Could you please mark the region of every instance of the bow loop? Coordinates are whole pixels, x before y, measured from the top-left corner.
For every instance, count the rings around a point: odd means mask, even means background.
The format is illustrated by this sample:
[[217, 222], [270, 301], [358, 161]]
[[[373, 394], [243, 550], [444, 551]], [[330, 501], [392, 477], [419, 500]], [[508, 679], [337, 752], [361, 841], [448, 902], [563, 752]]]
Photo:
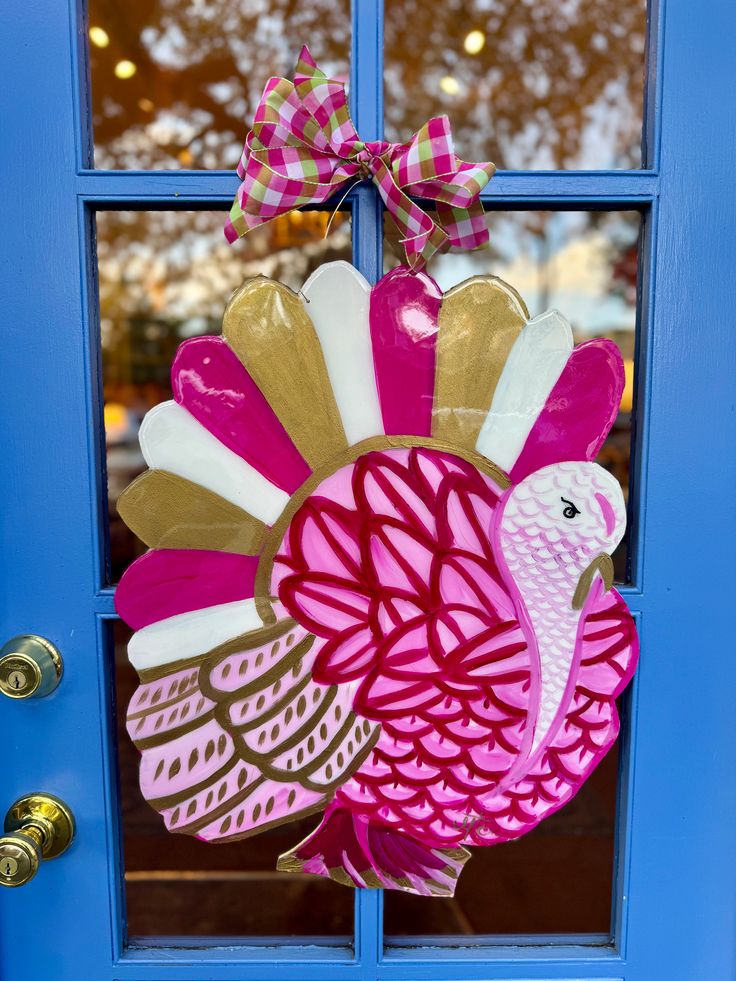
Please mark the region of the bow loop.
[[[391, 217], [401, 234], [408, 265], [418, 272], [433, 254], [452, 246], [471, 250], [488, 244], [488, 233], [479, 196], [495, 169], [492, 163], [469, 164], [456, 158], [450, 124], [446, 116], [432, 118], [404, 145], [381, 140], [361, 142], [350, 117], [344, 84], [324, 75], [305, 45], [300, 54], [293, 81], [275, 77], [267, 83], [245, 143], [237, 172], [241, 182], [224, 231], [231, 243], [255, 227], [305, 205], [322, 203], [347, 182], [370, 178], [375, 184]], [[409, 193], [435, 201], [437, 221], [409, 197]]]

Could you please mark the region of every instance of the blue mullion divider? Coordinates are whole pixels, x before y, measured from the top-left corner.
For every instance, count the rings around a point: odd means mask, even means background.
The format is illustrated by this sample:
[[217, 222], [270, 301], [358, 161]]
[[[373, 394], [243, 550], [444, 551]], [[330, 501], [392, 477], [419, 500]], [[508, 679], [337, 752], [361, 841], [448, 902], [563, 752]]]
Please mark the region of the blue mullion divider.
[[[659, 176], [655, 170], [603, 171], [498, 171], [480, 195], [487, 209], [502, 201], [503, 206], [527, 204], [534, 207], [594, 206], [620, 208], [645, 206], [658, 194]], [[96, 171], [82, 170], [76, 176], [76, 192], [85, 200], [98, 207], [180, 208], [186, 206], [197, 208], [229, 208], [240, 182], [234, 171]], [[378, 131], [375, 119], [358, 130], [361, 136]], [[358, 190], [356, 186], [345, 200], [350, 203]], [[345, 192], [340, 190], [332, 199], [336, 204]], [[328, 201], [320, 208], [329, 208], [332, 201]]]
[[[350, 88], [349, 92], [351, 115], [360, 138], [365, 141], [382, 139], [383, 130], [383, 0], [352, 0], [352, 38]], [[353, 262], [372, 284], [382, 275], [383, 238], [383, 205], [375, 185], [364, 182], [351, 190], [353, 229]]]
[[[383, 130], [383, 0], [352, 0], [352, 34], [349, 96], [351, 115], [360, 138], [365, 141], [382, 139]], [[383, 204], [374, 184], [363, 183], [351, 190], [353, 259], [354, 264], [370, 283], [374, 283], [382, 276], [383, 258]], [[376, 977], [375, 970], [382, 955], [383, 941], [382, 892], [374, 890], [355, 890], [355, 957], [366, 979]]]
[[732, 162], [736, 146], [732, 92], [736, 83], [736, 65], [727, 38], [733, 37], [734, 11], [732, 0], [714, 0], [698, 8], [697, 18], [688, 0], [667, 0], [661, 43], [661, 190], [657, 206], [651, 317], [645, 399], [648, 417], [643, 500], [647, 521], [640, 529], [642, 580], [648, 598], [642, 633], [642, 656], [637, 683], [637, 738], [630, 807], [630, 865], [628, 875], [627, 980], [728, 981], [735, 973], [733, 868], [736, 861], [736, 785], [732, 777], [736, 735], [733, 719], [733, 597], [730, 550], [736, 531], [734, 506], [736, 421], [733, 410], [733, 379], [736, 374], [736, 341], [733, 329], [736, 203], [732, 186]]

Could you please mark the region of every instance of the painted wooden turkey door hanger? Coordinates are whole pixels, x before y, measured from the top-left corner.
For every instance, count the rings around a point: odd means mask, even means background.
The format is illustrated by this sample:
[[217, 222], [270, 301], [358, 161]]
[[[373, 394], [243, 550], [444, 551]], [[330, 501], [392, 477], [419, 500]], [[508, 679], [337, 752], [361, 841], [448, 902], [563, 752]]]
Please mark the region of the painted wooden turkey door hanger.
[[[514, 287], [491, 276], [474, 277], [443, 295], [424, 267], [436, 251], [485, 245], [487, 230], [478, 196], [495, 169], [456, 158], [447, 118], [431, 119], [407, 144], [362, 143], [349, 117], [343, 84], [325, 77], [304, 48], [292, 82], [274, 77], [266, 87], [238, 169], [243, 182], [225, 228], [231, 242], [263, 222], [365, 179], [374, 181], [401, 236], [407, 261], [371, 287], [351, 265], [340, 261], [319, 267], [298, 293], [262, 276], [245, 282], [225, 308], [222, 336], [185, 340], [172, 363], [173, 400], [152, 408], [142, 424], [139, 442], [150, 469], [128, 487], [118, 506], [127, 524], [151, 549], [128, 569], [115, 596], [119, 614], [135, 630], [128, 653], [141, 679], [128, 711], [129, 734], [141, 750], [141, 790], [171, 830], [212, 842], [231, 841], [313, 814], [314, 831], [279, 859], [278, 868], [325, 876], [350, 886], [398, 889], [426, 895], [451, 895], [472, 847], [497, 846], [524, 835], [572, 798], [615, 741], [619, 725], [615, 701], [634, 672], [638, 646], [633, 620], [612, 583], [611, 553], [623, 537], [627, 514], [616, 478], [593, 462], [616, 416], [624, 384], [623, 361], [613, 341], [593, 340], [574, 347], [570, 325], [556, 310], [531, 320]], [[431, 217], [408, 196], [434, 202]]]

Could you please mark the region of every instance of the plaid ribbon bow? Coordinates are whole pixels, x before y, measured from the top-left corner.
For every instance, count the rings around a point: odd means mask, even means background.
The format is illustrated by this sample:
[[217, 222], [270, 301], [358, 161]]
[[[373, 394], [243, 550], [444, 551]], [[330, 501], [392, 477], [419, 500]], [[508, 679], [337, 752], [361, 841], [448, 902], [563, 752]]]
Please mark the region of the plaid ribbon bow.
[[[496, 170], [492, 163], [466, 163], [455, 157], [449, 119], [445, 116], [430, 119], [406, 144], [393, 144], [385, 141], [361, 142], [350, 117], [343, 82], [325, 77], [304, 46], [299, 57], [293, 82], [276, 76], [268, 81], [246, 140], [237, 172], [242, 181], [225, 226], [225, 236], [232, 243], [255, 227], [305, 205], [323, 202], [343, 185], [353, 180], [372, 179], [402, 237], [408, 264], [415, 272], [421, 269], [433, 254], [453, 246], [471, 250], [488, 244], [488, 232], [479, 195]], [[411, 199], [407, 192], [435, 202], [437, 222]]]

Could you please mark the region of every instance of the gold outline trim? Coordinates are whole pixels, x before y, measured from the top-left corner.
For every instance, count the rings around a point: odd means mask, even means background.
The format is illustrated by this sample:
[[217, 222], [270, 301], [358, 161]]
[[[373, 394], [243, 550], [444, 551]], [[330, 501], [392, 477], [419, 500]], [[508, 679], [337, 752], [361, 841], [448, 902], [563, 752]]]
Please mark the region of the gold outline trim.
[[298, 820], [324, 811], [330, 799], [328, 795], [325, 795], [324, 799], [318, 803], [302, 810], [295, 812], [287, 818], [279, 818], [251, 829], [251, 830], [222, 838], [212, 839], [212, 843], [217, 844], [225, 844], [255, 836], [265, 831], [287, 824], [291, 824]]
[[[340, 776], [328, 784], [323, 785], [315, 783], [310, 776], [298, 776], [298, 782], [307, 789], [317, 792], [324, 792], [332, 795], [338, 787], [355, 774], [375, 746], [382, 732], [382, 726], [377, 723], [372, 733], [367, 739], [366, 745], [352, 759], [349, 766], [347, 766], [341, 771]], [[315, 769], [319, 769], [326, 760], [320, 760], [320, 756], [313, 763], [319, 762], [318, 766], [311, 765], [310, 774], [313, 775]], [[365, 721], [364, 717], [351, 713], [352, 718]], [[342, 741], [348, 733], [343, 733], [344, 727], [338, 735]], [[327, 758], [335, 753], [338, 747], [334, 746]]]
[[[283, 657], [250, 683], [230, 692], [214, 688], [210, 680], [210, 674], [215, 668], [230, 656], [268, 644], [284, 634], [286, 630], [277, 633], [273, 627], [261, 628], [265, 640], [253, 644], [243, 643], [243, 638], [247, 638], [251, 634], [244, 634], [219, 646], [205, 656], [208, 663], [203, 669], [199, 685], [201, 692], [216, 702], [221, 703], [234, 698], [237, 691], [237, 698], [245, 698], [268, 687], [297, 665], [310, 650], [315, 639], [313, 634], [308, 634], [285, 653]], [[290, 629], [304, 629], [296, 625], [294, 621], [288, 621], [293, 625]]]
[[[245, 748], [241, 752], [245, 761], [257, 765], [265, 775], [265, 766], [269, 765], [273, 758], [293, 748], [305, 738], [313, 732], [329, 710], [337, 695], [337, 686], [320, 686], [326, 693], [320, 702], [318, 712], [311, 716], [302, 724], [298, 730], [282, 742], [278, 744], [264, 754], [250, 748], [241, 734], [241, 738]], [[278, 782], [284, 782], [280, 777]]]
[[606, 591], [610, 590], [614, 583], [614, 568], [610, 554], [602, 553], [594, 559], [583, 572], [580, 577], [573, 596], [571, 604], [573, 610], [581, 610], [587, 599], [596, 573], [600, 573]]
[[[239, 790], [235, 796], [220, 804], [206, 815], [179, 827], [174, 829], [166, 828], [173, 833], [195, 834], [203, 828], [227, 814], [233, 807], [237, 807], [242, 802], [254, 791], [265, 782], [265, 778], [261, 775]], [[181, 804], [190, 799], [192, 795], [182, 798]], [[215, 843], [219, 843], [219, 839], [215, 839]]]
[[147, 798], [148, 803], [159, 812], [189, 799], [222, 779], [241, 762], [247, 762], [240, 759], [237, 749], [233, 744], [233, 752], [226, 763], [208, 777], [202, 780], [183, 791], [163, 797]]
[[[227, 714], [236, 702], [243, 700], [238, 692], [232, 694], [238, 694], [238, 698], [232, 698], [227, 702], [223, 701], [218, 708], [224, 708], [229, 729], [240, 736], [270, 721], [290, 704], [293, 700], [299, 696], [312, 680], [311, 670], [307, 670], [303, 678], [278, 701], [249, 722], [237, 724]], [[218, 716], [218, 720], [223, 724], [222, 720]], [[242, 696], [247, 699], [252, 696]], [[252, 695], [257, 694], [253, 691]]]
[[215, 718], [215, 708], [211, 707], [203, 716], [185, 721], [181, 726], [167, 729], [164, 732], [138, 739], [131, 735], [130, 737], [138, 749], [142, 751], [152, 749], [185, 735], [195, 730]]
[[[200, 669], [202, 664], [208, 655], [208, 651], [203, 654], [189, 658], [167, 663], [150, 668], [136, 669], [141, 686], [147, 684], [160, 680], [168, 675], [176, 673], [179, 671], [190, 670], [195, 668]], [[196, 683], [199, 684], [199, 677]]]

